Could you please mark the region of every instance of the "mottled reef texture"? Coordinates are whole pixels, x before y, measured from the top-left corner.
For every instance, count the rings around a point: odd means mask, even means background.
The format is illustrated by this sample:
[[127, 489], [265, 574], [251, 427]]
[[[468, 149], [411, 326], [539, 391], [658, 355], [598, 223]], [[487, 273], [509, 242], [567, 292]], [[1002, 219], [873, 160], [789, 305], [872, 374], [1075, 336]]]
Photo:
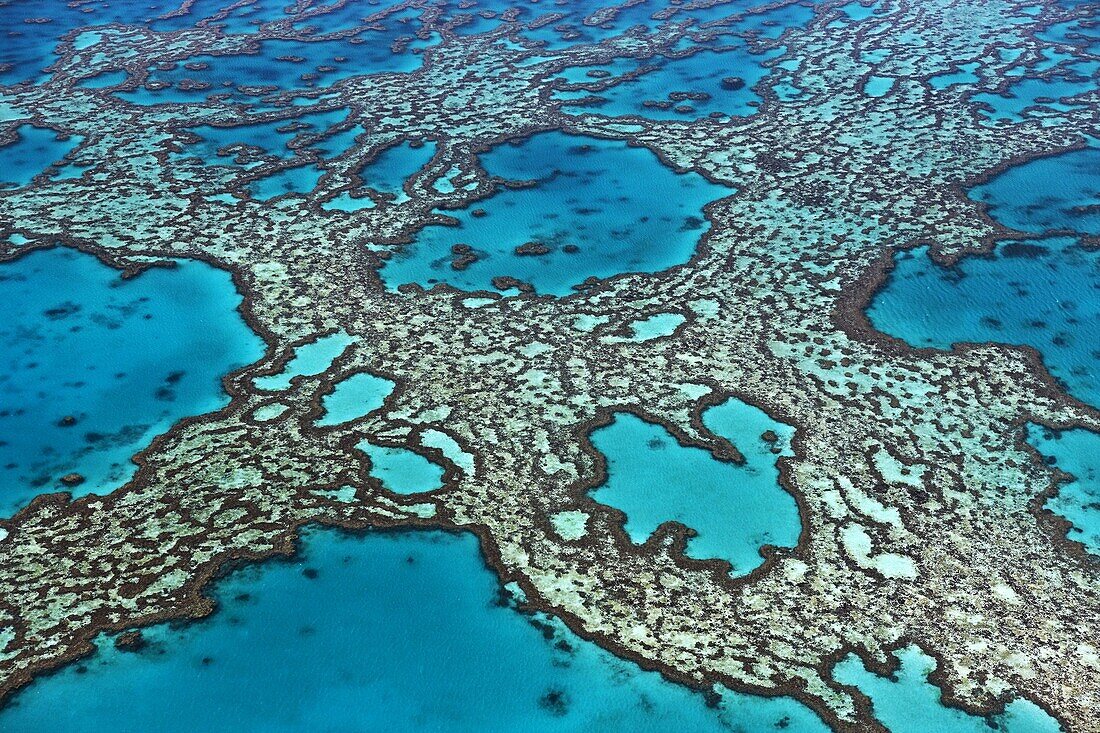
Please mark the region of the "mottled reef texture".
[[[352, 77], [312, 92], [321, 108], [344, 108], [368, 129], [307, 198], [249, 201], [239, 174], [169, 156], [196, 124], [239, 124], [250, 116], [228, 103], [137, 106], [74, 82], [106, 68], [127, 67], [136, 85], [150, 65], [204, 52], [237, 52], [246, 41], [202, 28], [167, 34], [116, 26], [92, 54], [66, 46], [50, 80], [2, 89], [4, 103], [82, 141], [70, 158], [92, 164], [78, 180], [40, 176], [30, 187], [0, 192], [0, 240], [17, 231], [32, 243], [0, 246], [3, 257], [61, 242], [130, 269], [167, 257], [201, 258], [233, 272], [249, 321], [269, 344], [265, 359], [225, 380], [233, 401], [223, 411], [184, 421], [142, 453], [136, 479], [108, 496], [46, 495], [0, 525], [0, 695], [88, 651], [95, 635], [210, 612], [202, 587], [224, 564], [291, 552], [301, 525], [458, 527], [476, 531], [493, 569], [521, 586], [533, 605], [562, 616], [578, 633], [687, 684], [793, 695], [821, 713], [837, 730], [876, 730], [865, 696], [830, 679], [831, 664], [851, 651], [884, 671], [893, 648], [914, 642], [940, 660], [935, 679], [953, 705], [988, 711], [1019, 695], [1039, 703], [1072, 731], [1100, 731], [1100, 565], [1065, 537], [1065, 524], [1041, 507], [1056, 476], [1023, 441], [1025, 423], [1100, 430], [1100, 413], [1067, 397], [1029, 349], [973, 344], [942, 351], [913, 349], [869, 329], [861, 308], [886, 275], [893, 251], [926, 242], [945, 261], [989, 248], [1001, 232], [964, 189], [1014, 162], [1079, 147], [1098, 122], [1097, 96], [1063, 114], [995, 125], [982, 118], [963, 85], [935, 90], [927, 77], [974, 60], [986, 91], [1005, 79], [1004, 48], [1035, 59], [1042, 27], [1086, 11], [1047, 4], [1035, 15], [1009, 0], [888, 0], [879, 16], [851, 23], [830, 3], [818, 4], [809, 27], [786, 34], [786, 61], [759, 88], [766, 100], [753, 117], [675, 121], [613, 119], [550, 99], [551, 80], [566, 66], [679, 45], [690, 28], [673, 20], [655, 35], [638, 32], [540, 57], [495, 35], [461, 37], [446, 30], [417, 73]], [[475, 306], [454, 289], [385, 291], [376, 268], [440, 208], [464, 205], [496, 185], [477, 163], [476, 151], [547, 128], [629, 141], [656, 151], [667, 164], [735, 185], [738, 192], [707, 207], [711, 229], [689, 264], [651, 275], [624, 274], [562, 299], [525, 294]], [[730, 455], [729, 447], [700, 425], [699, 412], [733, 394], [797, 428], [794, 457], [781, 461], [783, 486], [798, 499], [804, 524], [798, 548], [773, 551], [751, 576], [732, 581], [720, 565], [684, 559], [685, 527], [665, 524], [644, 547], [628, 542], [617, 513], [585, 497], [603, 470], [585, 435], [612, 410], [632, 410], [671, 429], [679, 439]], [[356, 185], [354, 171], [386, 147], [408, 138], [438, 140], [437, 156], [405, 186], [411, 200], [350, 213], [324, 210], [319, 204]], [[362, 439], [415, 449], [448, 465], [446, 488], [427, 496], [400, 497], [381, 489], [352, 445]], [[363, 369], [399, 384], [384, 406], [362, 420], [323, 429], [313, 424], [334, 381]], [[328, 371], [275, 394], [255, 389], [252, 377], [278, 371], [297, 345], [340, 328], [358, 340]], [[670, 310], [689, 317], [672, 335], [637, 344], [611, 337], [642, 316]], [[591, 515], [582, 538], [563, 540], [548, 517], [577, 508]], [[473, 457], [465, 468], [443, 459], [429, 430], [447, 433]], [[456, 166], [478, 186], [441, 194], [431, 183]], [[862, 82], [871, 73], [899, 78], [883, 97], [866, 96]], [[784, 82], [804, 90], [797, 102], [783, 102], [773, 90]], [[576, 328], [580, 315], [609, 319], [591, 331]], [[277, 37], [295, 30], [276, 23], [260, 32]], [[323, 490], [354, 486], [352, 502]], [[884, 61], [866, 62], [870, 49], [885, 49]], [[241, 190], [237, 201], [206, 194]], [[276, 109], [261, 120], [298, 114]]]

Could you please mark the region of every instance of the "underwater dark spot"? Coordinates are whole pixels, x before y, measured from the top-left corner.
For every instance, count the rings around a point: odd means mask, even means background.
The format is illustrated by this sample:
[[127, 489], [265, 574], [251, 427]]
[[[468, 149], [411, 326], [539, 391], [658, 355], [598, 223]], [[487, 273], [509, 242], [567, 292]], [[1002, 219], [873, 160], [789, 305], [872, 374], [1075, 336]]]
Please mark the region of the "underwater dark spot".
[[684, 232], [695, 231], [703, 228], [705, 224], [705, 220], [696, 216], [689, 216], [684, 218], [683, 222], [678, 230], [680, 232]]
[[81, 310], [81, 306], [70, 301], [66, 301], [60, 305], [43, 311], [43, 315], [48, 319], [52, 321], [61, 320], [77, 313]]
[[658, 437], [648, 439], [646, 443], [646, 447], [652, 450], [664, 450], [667, 446], [666, 442], [662, 439]]
[[319, 574], [317, 570], [313, 568], [306, 568], [302, 570], [302, 575], [308, 579], [312, 580], [318, 578]]
[[1011, 258], [1036, 258], [1041, 257], [1049, 253], [1048, 249], [1042, 246], [1030, 243], [1020, 242], [1010, 242], [1001, 247], [1000, 252], [1004, 257]]
[[213, 663], [214, 659], [208, 656], [206, 656], [201, 659], [201, 664], [204, 666], [209, 666]]
[[555, 688], [551, 688], [539, 698], [539, 706], [550, 714], [555, 717], [564, 717], [568, 712], [569, 703], [565, 692]]

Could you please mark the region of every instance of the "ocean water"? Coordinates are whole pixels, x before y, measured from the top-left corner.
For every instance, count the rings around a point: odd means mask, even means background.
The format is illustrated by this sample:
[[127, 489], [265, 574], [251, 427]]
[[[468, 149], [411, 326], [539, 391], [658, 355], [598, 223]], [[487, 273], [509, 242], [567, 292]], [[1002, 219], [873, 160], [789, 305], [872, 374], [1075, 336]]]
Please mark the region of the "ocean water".
[[928, 257], [926, 247], [898, 255], [888, 286], [875, 297], [867, 313], [874, 327], [917, 346], [949, 347], [956, 342], [997, 342], [1032, 346], [1039, 350], [1048, 369], [1077, 398], [1100, 407], [1100, 252], [1084, 250], [1073, 238], [1059, 237], [1027, 242], [1001, 242], [990, 256], [966, 258], [951, 269], [938, 266]]
[[346, 350], [355, 340], [343, 330], [324, 336], [296, 348], [293, 356], [282, 371], [276, 374], [258, 377], [253, 380], [253, 384], [259, 389], [271, 391], [280, 391], [288, 388], [295, 377], [314, 375], [326, 370], [338, 356]]
[[70, 489], [75, 493], [106, 493], [121, 485], [136, 471], [130, 457], [181, 418], [219, 409], [229, 402], [219, 382], [222, 376], [263, 356], [263, 345], [236, 310], [241, 301], [227, 272], [199, 262], [181, 262], [174, 268], [154, 268], [128, 281], [90, 255], [58, 248], [34, 251], [0, 266], [0, 447], [0, 515], [9, 516], [37, 494], [65, 489], [59, 478], [73, 471], [84, 475], [84, 482]]
[[[1100, 250], [1084, 247], [1076, 234], [1100, 235], [1100, 214], [1096, 211], [1100, 193], [1100, 150], [1092, 148], [1045, 158], [1014, 167], [970, 192], [971, 197], [986, 204], [990, 215], [1008, 227], [1035, 234], [1035, 239], [1000, 242], [989, 256], [967, 257], [951, 268], [934, 264], [924, 247], [898, 255], [887, 285], [875, 296], [866, 314], [877, 329], [918, 346], [945, 348], [956, 342], [996, 342], [1032, 346], [1041, 354], [1044, 364], [1072, 396], [1100, 408]], [[1100, 490], [1096, 478], [1100, 448], [1100, 436], [1082, 431], [1052, 434], [1033, 427], [1028, 434], [1032, 444], [1062, 469], [1078, 477], [1045, 505], [1074, 524], [1069, 534], [1095, 553], [1100, 545]]]
[[1097, 205], [1100, 194], [1100, 147], [1093, 147], [1039, 159], [1009, 169], [985, 184], [975, 187], [970, 193], [970, 197], [987, 205], [991, 216], [1007, 227], [1033, 233], [1060, 231], [1100, 235], [1100, 209]]
[[894, 653], [901, 666], [893, 679], [876, 675], [868, 671], [856, 657], [849, 656], [834, 667], [834, 677], [838, 682], [856, 686], [871, 698], [875, 717], [892, 733], [925, 733], [929, 731], [940, 733], [988, 733], [992, 730], [1004, 733], [1058, 733], [1061, 729], [1057, 722], [1044, 711], [1029, 701], [1016, 699], [1008, 704], [1004, 713], [991, 717], [977, 716], [943, 705], [940, 690], [926, 680], [937, 663], [916, 646], [909, 646]]
[[443, 468], [413, 450], [375, 445], [367, 441], [362, 441], [356, 447], [368, 456], [370, 463], [369, 474], [379, 480], [385, 488], [399, 494], [411, 494], [435, 490], [442, 487]]
[[204, 621], [180, 626], [162, 625], [145, 632], [149, 644], [138, 653], [118, 651], [104, 637], [93, 657], [33, 683], [0, 712], [0, 729], [14, 733], [119, 733], [229, 731], [240, 733], [410, 731], [460, 732], [485, 730], [559, 733], [601, 730], [663, 733], [670, 730], [827, 733], [828, 729], [811, 711], [790, 699], [757, 697], [724, 691], [716, 707], [708, 707], [703, 695], [667, 681], [582, 640], [552, 618], [524, 615], [483, 563], [472, 535], [435, 532], [369, 533], [360, 537], [320, 528], [305, 532], [301, 554], [290, 562], [269, 562], [234, 572], [213, 590], [219, 611]]
[[315, 423], [320, 426], [328, 426], [342, 424], [359, 418], [382, 406], [385, 399], [395, 387], [395, 383], [391, 381], [366, 372], [360, 372], [347, 377], [336, 383], [332, 391], [322, 398], [323, 415]]
[[[166, 90], [118, 95], [141, 105], [166, 101], [202, 101], [208, 94], [221, 93], [242, 95], [237, 86], [272, 86], [280, 91], [326, 86], [353, 75], [386, 72], [410, 72], [422, 67], [424, 43], [415, 39], [400, 52], [394, 53], [391, 46], [400, 38], [410, 38], [416, 29], [420, 11], [414, 8], [387, 14], [374, 20], [369, 27], [363, 25], [363, 18], [375, 15], [393, 5], [349, 2], [342, 8], [313, 19], [293, 22], [296, 31], [313, 27], [320, 38], [308, 41], [293, 39], [258, 39], [256, 53], [198, 57], [188, 60], [206, 63], [206, 68], [196, 70], [179, 63], [172, 69], [151, 68], [149, 81], [172, 84]], [[255, 33], [257, 20], [271, 21], [287, 15], [287, 6], [265, 1], [236, 8], [223, 20], [214, 21], [209, 17], [234, 3], [221, 0], [201, 0], [185, 15], [151, 22], [151, 27], [157, 30], [176, 30], [199, 24], [220, 25], [226, 33]], [[185, 80], [197, 80], [211, 85], [209, 89], [189, 89], [179, 84]], [[361, 26], [354, 34], [332, 37], [328, 34]]]
[[75, 138], [61, 140], [57, 131], [24, 123], [16, 128], [17, 139], [5, 145], [0, 145], [0, 189], [17, 188], [30, 184], [34, 177], [44, 172], [50, 165], [61, 162], [66, 154], [76, 147], [79, 140]]
[[1031, 424], [1028, 431], [1028, 442], [1033, 445], [1048, 462], [1074, 477], [1059, 486], [1058, 494], [1047, 502], [1046, 507], [1071, 522], [1073, 526], [1068, 533], [1069, 538], [1083, 544], [1086, 550], [1100, 556], [1100, 434], [1078, 429], [1070, 431], [1052, 431]]
[[[513, 181], [535, 181], [535, 185], [516, 189], [502, 188], [491, 197], [462, 210], [445, 212], [458, 219], [458, 227], [430, 226], [419, 232], [412, 244], [384, 265], [379, 274], [391, 289], [410, 282], [429, 287], [441, 281], [463, 290], [493, 290], [493, 279], [503, 275], [531, 284], [539, 294], [567, 295], [588, 277], [604, 278], [630, 271], [654, 272], [688, 261], [708, 225], [701, 210], [706, 203], [733, 193], [731, 188], [708, 182], [696, 173], [678, 174], [665, 167], [652, 152], [622, 143], [551, 132], [537, 135], [517, 144], [500, 145], [479, 157], [489, 174]], [[454, 245], [469, 246], [479, 259], [461, 270], [452, 267]], [[519, 254], [515, 249], [528, 244], [538, 245], [537, 253]]]
[[[778, 484], [777, 456], [792, 455], [790, 444], [794, 429], [769, 418], [764, 412], [734, 398], [703, 413], [704, 426], [734, 444], [746, 458], [743, 466], [721, 461], [702, 448], [681, 446], [664, 428], [627, 413], [618, 413], [611, 424], [593, 431], [590, 437], [595, 448], [607, 458], [607, 481], [589, 493], [594, 500], [625, 512], [625, 530], [633, 543], [645, 542], [662, 522], [676, 520], [699, 533], [687, 542], [686, 555], [698, 559], [718, 558], [731, 562], [733, 576], [746, 575], [764, 562], [759, 550], [764, 544], [792, 547], [797, 543], [801, 527], [796, 500]], [[772, 430], [775, 440], [765, 440], [762, 435]]]
[[27, 80], [39, 80], [45, 77], [44, 70], [55, 61], [54, 50], [60, 37], [77, 28], [115, 22], [122, 23], [136, 23], [179, 6], [171, 0], [108, 0], [103, 2], [72, 4], [61, 2], [44, 3], [39, 0], [9, 0], [0, 7], [0, 35], [4, 40], [0, 52], [0, 84], [10, 85]]
[[[1028, 66], [1020, 64], [1006, 72], [1010, 82], [999, 94], [984, 93], [973, 95], [973, 101], [989, 106], [983, 111], [990, 124], [997, 124], [1003, 121], [1018, 122], [1030, 119], [1043, 119], [1054, 123], [1063, 117], [1060, 113], [1091, 104], [1086, 95], [1095, 91], [1100, 62], [1093, 60], [1079, 60], [1054, 48], [1043, 51], [1042, 59]], [[1037, 37], [1052, 44], [1072, 45], [1095, 52], [1100, 46], [1100, 35], [1097, 31], [1094, 20], [1084, 17], [1076, 20], [1058, 24], [1038, 33]], [[1043, 79], [1030, 76], [1038, 73], [1044, 74]]]
[[253, 163], [236, 164], [237, 153], [240, 148], [254, 148], [267, 158], [287, 160], [295, 156], [290, 144], [308, 134], [320, 134], [330, 131], [333, 126], [345, 120], [348, 113], [344, 108], [328, 111], [302, 114], [292, 119], [222, 127], [209, 125], [204, 125], [188, 128], [188, 132], [194, 135], [195, 139], [182, 145], [180, 152], [171, 152], [171, 158], [178, 161], [193, 159], [208, 165], [217, 165], [250, 167]]
[[[641, 58], [623, 57], [605, 65], [568, 68], [562, 76], [564, 84], [575, 85], [599, 81], [589, 71], [625, 80], [607, 89], [595, 90], [568, 86], [555, 92], [555, 98], [568, 101], [596, 95], [600, 101], [589, 106], [566, 107], [566, 111], [591, 112], [609, 116], [636, 115], [652, 119], [679, 119], [745, 117], [755, 113], [762, 99], [753, 88], [772, 71], [772, 62], [785, 51], [781, 46], [762, 51], [752, 51], [745, 41], [747, 37], [777, 39], [788, 29], [804, 27], [813, 17], [812, 7], [794, 4], [753, 12], [754, 6], [731, 2], [707, 8], [678, 11], [673, 20], [691, 20], [705, 29], [708, 39], [701, 38], [695, 45], [702, 51], [678, 58], [659, 55]], [[644, 3], [630, 8], [624, 19], [610, 28], [610, 32], [619, 32], [633, 20], [654, 31], [659, 24], [648, 17], [658, 8], [657, 3]], [[581, 36], [595, 32], [586, 27]], [[642, 72], [631, 79], [625, 75]]]
[[1100, 149], [1089, 148], [1017, 165], [970, 192], [971, 197], [986, 204], [990, 215], [1005, 226], [1037, 235], [1034, 239], [1001, 241], [989, 256], [965, 258], [953, 267], [940, 267], [928, 257], [925, 247], [898, 255], [887, 285], [875, 296], [867, 312], [874, 327], [918, 346], [945, 348], [956, 342], [997, 342], [1032, 346], [1041, 353], [1044, 363], [1075, 397], [1100, 407], [1100, 251], [1082, 245], [1075, 234], [1100, 235], [1100, 215], [1096, 211], [1100, 186]]
[[337, 209], [345, 211], [354, 211], [375, 206], [374, 201], [367, 193], [367, 188], [388, 197], [391, 203], [398, 204], [406, 202], [410, 198], [404, 189], [405, 182], [425, 166], [432, 158], [436, 150], [435, 143], [429, 142], [415, 147], [408, 143], [399, 144], [386, 149], [373, 160], [363, 167], [358, 174], [363, 184], [359, 189], [342, 193], [336, 197], [322, 204], [322, 208], [329, 210]]

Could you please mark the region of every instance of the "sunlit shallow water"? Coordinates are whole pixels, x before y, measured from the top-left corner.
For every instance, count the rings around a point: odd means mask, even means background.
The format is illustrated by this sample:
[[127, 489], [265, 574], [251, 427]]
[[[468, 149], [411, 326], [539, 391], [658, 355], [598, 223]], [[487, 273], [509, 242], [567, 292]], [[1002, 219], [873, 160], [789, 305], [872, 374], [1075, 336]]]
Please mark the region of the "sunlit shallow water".
[[[229, 402], [220, 382], [222, 376], [263, 356], [263, 345], [236, 310], [241, 301], [227, 272], [195, 261], [179, 262], [175, 268], [155, 268], [124, 281], [116, 270], [81, 252], [59, 248], [34, 252], [0, 266], [0, 492], [0, 514], [8, 516], [38, 493], [64, 490], [105, 493], [121, 485], [137, 470], [130, 457], [181, 418], [219, 409]], [[60, 478], [76, 471], [84, 480], [75, 486], [66, 486]]]

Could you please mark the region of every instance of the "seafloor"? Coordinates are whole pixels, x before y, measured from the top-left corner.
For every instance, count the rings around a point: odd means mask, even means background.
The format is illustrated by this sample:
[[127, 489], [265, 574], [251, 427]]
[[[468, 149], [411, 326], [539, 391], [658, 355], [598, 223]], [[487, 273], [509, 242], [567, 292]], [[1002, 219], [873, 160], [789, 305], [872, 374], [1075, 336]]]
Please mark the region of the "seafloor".
[[678, 1], [311, 0], [0, 0], [0, 731], [731, 730], [1100, 732], [1100, 4], [1066, 0]]

